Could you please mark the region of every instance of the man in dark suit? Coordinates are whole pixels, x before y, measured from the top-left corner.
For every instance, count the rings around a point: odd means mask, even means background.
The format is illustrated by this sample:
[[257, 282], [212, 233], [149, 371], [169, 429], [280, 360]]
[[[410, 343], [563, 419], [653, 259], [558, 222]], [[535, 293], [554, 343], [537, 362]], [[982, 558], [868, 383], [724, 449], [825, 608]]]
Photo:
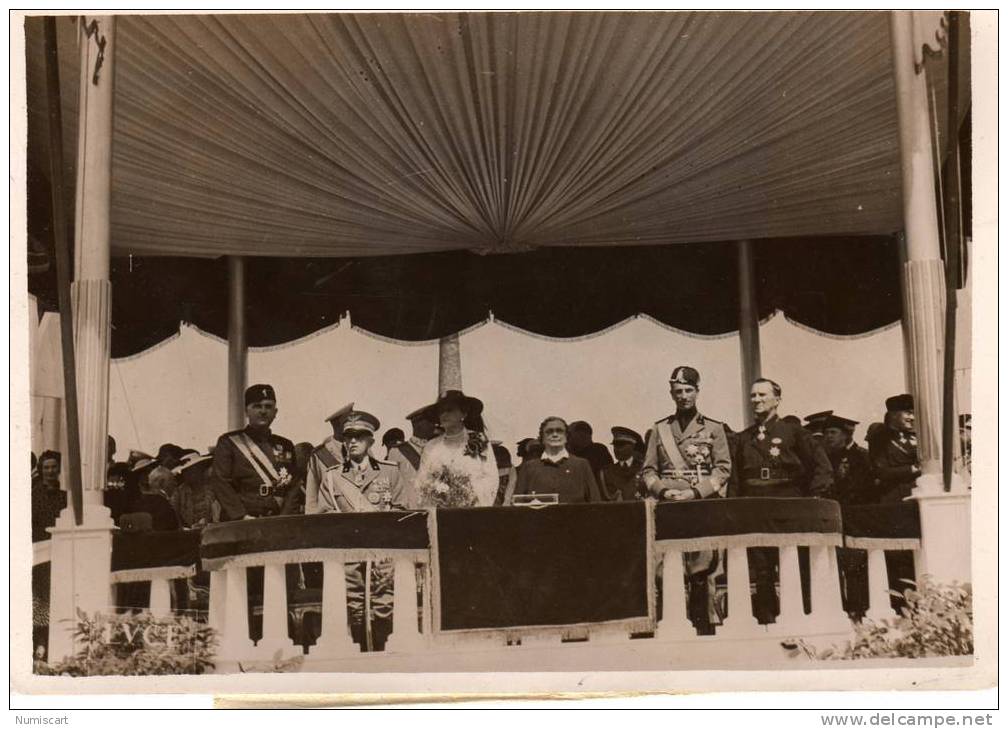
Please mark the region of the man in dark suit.
[[[858, 421], [831, 414], [823, 421], [823, 442], [834, 472], [833, 495], [842, 506], [872, 504], [874, 476], [868, 452], [854, 442], [853, 433]], [[859, 619], [868, 610], [868, 574], [867, 554], [864, 550], [843, 548], [838, 550], [838, 560], [841, 576], [845, 611]]]
[[593, 431], [591, 425], [585, 421], [573, 421], [569, 427], [567, 449], [571, 455], [587, 460], [591, 466], [592, 472], [597, 480], [603, 468], [614, 461], [605, 445], [593, 441]]
[[634, 430], [621, 426], [612, 427], [612, 445], [616, 458], [615, 462], [604, 467], [601, 472], [599, 482], [602, 498], [607, 501], [624, 501], [644, 498], [644, 492], [639, 476], [643, 461], [643, 438]]
[[[833, 478], [832, 468], [823, 448], [810, 433], [800, 426], [785, 422], [777, 414], [782, 395], [782, 387], [771, 379], [761, 378], [754, 381], [751, 387], [750, 400], [755, 423], [739, 435], [733, 460], [738, 468], [738, 493], [728, 495], [748, 497], [830, 497]], [[776, 548], [749, 548], [750, 569], [756, 584], [756, 618], [761, 623], [772, 623], [778, 611], [775, 587], [779, 558]], [[810, 610], [810, 569], [808, 548], [799, 548], [798, 553], [803, 596], [806, 611]]]

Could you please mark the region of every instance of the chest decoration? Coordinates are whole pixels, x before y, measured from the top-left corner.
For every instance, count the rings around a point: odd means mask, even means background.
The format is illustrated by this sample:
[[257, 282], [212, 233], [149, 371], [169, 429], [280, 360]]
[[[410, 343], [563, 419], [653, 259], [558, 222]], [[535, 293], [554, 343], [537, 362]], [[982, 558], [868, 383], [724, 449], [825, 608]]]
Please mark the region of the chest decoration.
[[757, 441], [762, 441], [766, 439], [766, 429], [764, 425], [759, 425], [756, 437]]
[[840, 461], [837, 466], [837, 473], [838, 477], [842, 478], [846, 478], [849, 474], [850, 470], [850, 465], [847, 457], [845, 455]]

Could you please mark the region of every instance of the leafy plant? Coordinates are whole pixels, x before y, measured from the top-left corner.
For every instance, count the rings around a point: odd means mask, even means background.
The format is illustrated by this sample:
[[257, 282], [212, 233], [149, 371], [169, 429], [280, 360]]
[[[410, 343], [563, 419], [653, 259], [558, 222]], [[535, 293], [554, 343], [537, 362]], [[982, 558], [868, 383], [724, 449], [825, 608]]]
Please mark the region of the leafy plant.
[[935, 584], [926, 575], [919, 582], [901, 593], [906, 603], [899, 615], [879, 621], [865, 620], [855, 626], [855, 638], [844, 646], [818, 650], [801, 639], [781, 644], [793, 656], [800, 655], [819, 660], [844, 660], [879, 657], [919, 658], [924, 657], [969, 655], [973, 654], [972, 592], [970, 584], [953, 583], [949, 585]]
[[56, 665], [35, 661], [35, 672], [41, 674], [79, 676], [127, 675], [166, 675], [201, 674], [214, 667], [214, 653], [216, 646], [216, 632], [205, 624], [187, 616], [156, 617], [146, 611], [120, 614], [95, 613], [92, 617], [79, 610], [75, 630], [76, 653]]

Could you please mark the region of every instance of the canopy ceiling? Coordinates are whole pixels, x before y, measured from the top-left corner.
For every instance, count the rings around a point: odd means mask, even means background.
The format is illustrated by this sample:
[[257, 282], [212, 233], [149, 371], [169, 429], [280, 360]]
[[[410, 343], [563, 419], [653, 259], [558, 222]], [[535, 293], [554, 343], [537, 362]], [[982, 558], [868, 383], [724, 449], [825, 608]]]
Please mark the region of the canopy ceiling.
[[[465, 249], [495, 253], [546, 246], [642, 245], [752, 238], [890, 234], [901, 227], [897, 132], [886, 13], [581, 13], [423, 14], [119, 16], [117, 31], [112, 241], [115, 254], [202, 256], [233, 254], [295, 257], [369, 256]], [[77, 53], [73, 20], [58, 20], [67, 178], [72, 185], [75, 156]], [[46, 108], [40, 21], [27, 22], [29, 143], [44, 145]]]

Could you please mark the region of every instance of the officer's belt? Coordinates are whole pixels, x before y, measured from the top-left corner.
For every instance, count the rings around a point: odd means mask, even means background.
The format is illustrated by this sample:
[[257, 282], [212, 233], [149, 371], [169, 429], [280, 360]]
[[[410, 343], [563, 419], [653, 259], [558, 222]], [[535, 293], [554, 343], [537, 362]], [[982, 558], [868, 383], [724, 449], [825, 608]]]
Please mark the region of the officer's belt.
[[777, 468], [762, 467], [760, 468], [747, 468], [742, 470], [742, 477], [747, 483], [751, 481], [790, 481], [794, 478], [794, 474], [785, 469]]
[[706, 477], [711, 475], [711, 470], [702, 468], [698, 471], [697, 469], [662, 469], [659, 474], [661, 478], [668, 478], [683, 479], [691, 477]]

